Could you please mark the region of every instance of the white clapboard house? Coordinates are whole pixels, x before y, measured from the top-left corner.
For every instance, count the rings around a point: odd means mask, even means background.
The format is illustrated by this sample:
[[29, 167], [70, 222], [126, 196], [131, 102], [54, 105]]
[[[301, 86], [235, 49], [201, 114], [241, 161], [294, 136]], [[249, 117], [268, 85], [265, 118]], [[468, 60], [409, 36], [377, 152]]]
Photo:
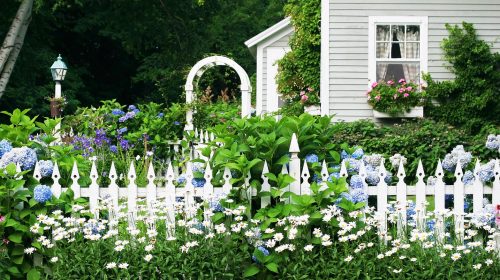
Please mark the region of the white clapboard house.
[[[378, 80], [403, 78], [414, 81], [421, 82], [421, 72], [430, 73], [435, 80], [454, 79], [439, 44], [449, 35], [444, 24], [460, 24], [465, 21], [474, 25], [480, 38], [491, 44], [493, 51], [500, 52], [500, 0], [420, 0], [416, 1], [392, 0], [321, 0], [321, 115], [335, 115], [334, 121], [350, 121], [379, 117], [367, 103], [366, 92], [370, 83]], [[294, 32], [289, 19], [285, 19], [249, 40], [245, 43], [257, 60], [256, 109], [258, 114], [275, 111], [281, 106], [275, 79], [277, 68], [276, 63], [290, 48], [287, 42]]]

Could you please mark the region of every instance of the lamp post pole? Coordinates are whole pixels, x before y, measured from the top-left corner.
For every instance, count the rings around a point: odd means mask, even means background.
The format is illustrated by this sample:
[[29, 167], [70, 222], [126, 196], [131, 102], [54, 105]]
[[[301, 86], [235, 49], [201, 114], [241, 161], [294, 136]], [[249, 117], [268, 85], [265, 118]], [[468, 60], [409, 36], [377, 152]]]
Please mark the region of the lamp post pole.
[[[51, 115], [54, 117], [60, 117], [61, 107], [64, 102], [62, 96], [61, 80], [63, 81], [67, 72], [67, 68], [66, 64], [62, 61], [62, 57], [59, 55], [57, 59], [50, 68], [53, 79], [55, 83], [55, 92], [54, 97], [51, 102]], [[61, 125], [60, 121], [55, 128], [54, 136], [57, 142], [61, 142], [61, 135], [60, 133]]]

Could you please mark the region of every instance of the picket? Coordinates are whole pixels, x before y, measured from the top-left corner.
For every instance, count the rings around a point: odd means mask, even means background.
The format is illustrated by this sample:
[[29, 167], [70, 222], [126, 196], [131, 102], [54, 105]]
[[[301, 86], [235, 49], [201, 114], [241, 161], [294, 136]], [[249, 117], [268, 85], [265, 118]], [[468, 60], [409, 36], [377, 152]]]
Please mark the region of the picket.
[[404, 180], [406, 176], [403, 163], [401, 160], [397, 171], [398, 182], [396, 187], [397, 195], [396, 197], [398, 210], [401, 212], [400, 216], [398, 220], [397, 228], [398, 232], [398, 236], [402, 236], [404, 232], [407, 219], [406, 215], [402, 213], [406, 213], [407, 188], [407, 186]]

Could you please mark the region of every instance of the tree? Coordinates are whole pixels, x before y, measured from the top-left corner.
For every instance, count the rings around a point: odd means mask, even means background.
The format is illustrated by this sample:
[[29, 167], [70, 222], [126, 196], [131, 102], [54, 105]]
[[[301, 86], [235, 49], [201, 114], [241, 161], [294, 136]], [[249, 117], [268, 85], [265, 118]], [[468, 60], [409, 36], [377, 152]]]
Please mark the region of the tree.
[[0, 49], [0, 99], [3, 95], [6, 87], [11, 75], [17, 59], [24, 42], [25, 36], [30, 23], [33, 6], [33, 0], [23, 0], [20, 5], [16, 15], [12, 22], [8, 32]]

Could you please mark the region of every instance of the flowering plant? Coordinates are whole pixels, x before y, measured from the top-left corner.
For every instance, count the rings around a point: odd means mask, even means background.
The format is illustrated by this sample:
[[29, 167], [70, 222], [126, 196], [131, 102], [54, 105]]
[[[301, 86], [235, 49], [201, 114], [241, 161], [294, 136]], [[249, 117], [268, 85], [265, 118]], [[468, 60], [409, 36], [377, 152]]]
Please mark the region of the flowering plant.
[[376, 82], [372, 83], [370, 88], [367, 92], [368, 103], [376, 110], [382, 112], [387, 113], [394, 116], [401, 113], [408, 112], [414, 107], [422, 104], [426, 93], [420, 90], [418, 85], [412, 82], [408, 82], [401, 78], [397, 83], [393, 80]]
[[310, 87], [307, 87], [307, 88], [299, 92], [300, 101], [304, 106], [308, 106], [319, 105], [320, 103], [319, 92], [314, 89]]

